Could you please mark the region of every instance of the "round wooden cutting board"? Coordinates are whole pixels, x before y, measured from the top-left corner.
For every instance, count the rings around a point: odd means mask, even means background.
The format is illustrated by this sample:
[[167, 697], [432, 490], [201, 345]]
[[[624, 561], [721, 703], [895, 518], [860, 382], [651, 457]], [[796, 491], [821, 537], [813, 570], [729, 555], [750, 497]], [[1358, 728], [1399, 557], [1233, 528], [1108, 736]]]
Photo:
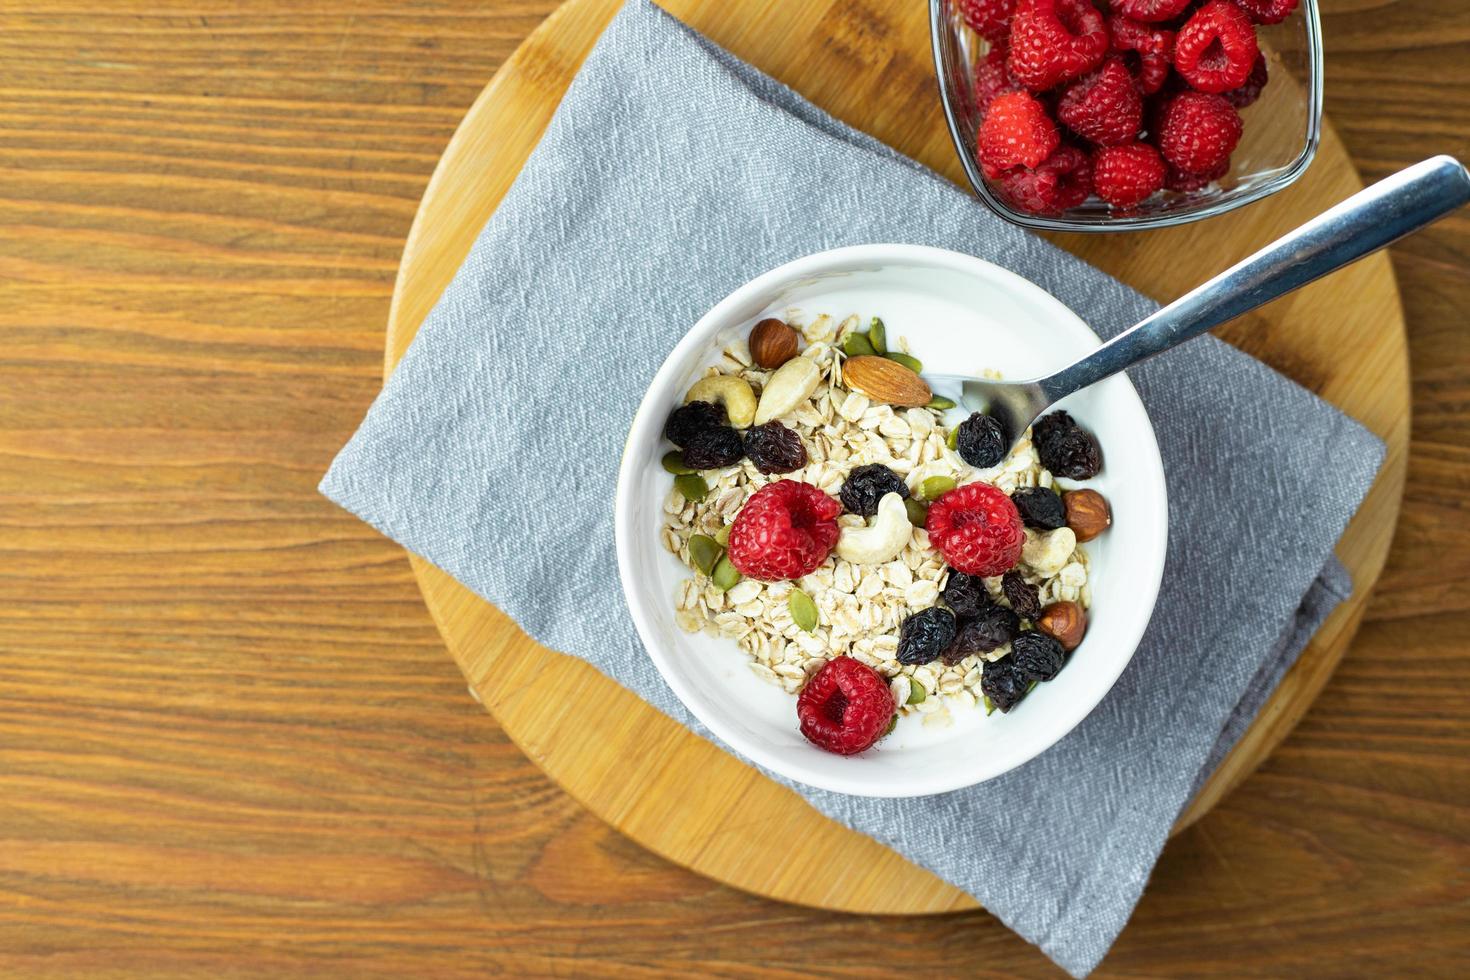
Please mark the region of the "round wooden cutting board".
[[[474, 692], [521, 748], [574, 797], [617, 829], [670, 860], [742, 889], [788, 901], [867, 913], [927, 913], [975, 907], [974, 900], [878, 844], [824, 818], [793, 793], [676, 724], [579, 660], [538, 648], [497, 610], [427, 562], [412, 560], [429, 609]], [[1181, 820], [1180, 827], [1198, 818], [1253, 770], [1301, 717], [1333, 671], [1351, 640], [1389, 549], [1404, 480], [1410, 409], [1406, 342], [1396, 285], [1387, 256], [1379, 254], [1224, 329], [1224, 338], [1270, 364], [1373, 428], [1389, 445], [1383, 472], [1337, 548], [1356, 580], [1356, 594], [1328, 619], [1250, 730]], [[930, 63], [926, 5], [908, 0], [781, 2], [777, 0], [661, 0], [666, 10], [838, 116], [956, 181], [963, 179], [943, 122]], [[498, 72], [463, 120], [428, 186], [404, 252], [387, 331], [386, 370], [390, 372], [541, 135], [577, 69], [622, 0], [569, 0], [536, 30]], [[1171, 298], [1362, 186], [1330, 125], [1314, 166], [1296, 186], [1260, 204], [1178, 230], [1058, 239], [1058, 243], [1156, 298]]]

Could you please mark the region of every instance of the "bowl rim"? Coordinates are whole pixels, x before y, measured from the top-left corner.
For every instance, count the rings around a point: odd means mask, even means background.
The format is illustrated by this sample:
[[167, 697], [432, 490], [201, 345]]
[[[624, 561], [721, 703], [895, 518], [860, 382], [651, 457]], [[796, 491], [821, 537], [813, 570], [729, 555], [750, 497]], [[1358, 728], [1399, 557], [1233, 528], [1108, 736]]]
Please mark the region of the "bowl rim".
[[951, 140], [972, 190], [989, 209], [1011, 223], [1034, 230], [1070, 232], [1087, 234], [1156, 229], [1178, 226], [1222, 214], [1256, 203], [1290, 186], [1308, 169], [1318, 150], [1322, 133], [1324, 89], [1324, 60], [1318, 0], [1301, 0], [1300, 9], [1307, 37], [1308, 80], [1308, 119], [1306, 139], [1298, 155], [1282, 172], [1246, 195], [1182, 211], [1148, 216], [1069, 218], [1030, 214], [1013, 209], [992, 191], [960, 130], [960, 122], [949, 96], [950, 74], [943, 50], [945, 34], [949, 31], [946, 10], [950, 0], [929, 0], [931, 48], [940, 101]]
[[937, 247], [894, 243], [880, 243], [833, 248], [788, 261], [738, 286], [700, 317], [666, 356], [649, 383], [630, 426], [620, 462], [614, 505], [614, 535], [620, 584], [643, 649], [683, 706], [722, 742], [740, 756], [784, 778], [819, 789], [855, 796], [905, 798], [955, 791], [992, 779], [1027, 763], [1062, 740], [1103, 701], [1132, 660], [1152, 618], [1164, 570], [1168, 536], [1167, 486], [1152, 421], [1126, 373], [1116, 376], [1145, 421], [1138, 438], [1145, 441], [1147, 469], [1134, 475], [1154, 486], [1159, 501], [1150, 537], [1156, 546], [1142, 567], [1152, 571], [1136, 584], [1144, 614], [1119, 641], [1129, 649], [1090, 697], [1076, 700], [1071, 714], [1052, 735], [1001, 765], [986, 765], [983, 755], [976, 765], [930, 776], [896, 788], [867, 786], [796, 762], [728, 727], [716, 715], [701, 708], [701, 697], [682, 681], [667, 651], [655, 641], [658, 634], [647, 605], [654, 599], [634, 584], [640, 582], [629, 525], [637, 503], [633, 496], [638, 453], [633, 450], [645, 440], [661, 436], [664, 405], [653, 397], [655, 391], [668, 388], [677, 366], [687, 355], [706, 344], [734, 313], [749, 307], [751, 298], [780, 285], [854, 266], [903, 264], [940, 268], [988, 279], [1055, 310], [1058, 317], [1072, 319], [1094, 337], [1098, 336], [1072, 309], [1038, 285], [985, 259]]

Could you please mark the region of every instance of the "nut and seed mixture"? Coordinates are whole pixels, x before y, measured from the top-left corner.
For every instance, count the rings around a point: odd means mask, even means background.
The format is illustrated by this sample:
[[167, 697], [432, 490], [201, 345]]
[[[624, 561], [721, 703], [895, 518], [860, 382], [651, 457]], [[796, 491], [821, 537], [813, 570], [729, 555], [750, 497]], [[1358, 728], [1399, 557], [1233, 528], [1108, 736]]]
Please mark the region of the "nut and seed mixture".
[[[833, 555], [798, 581], [763, 582], [747, 578], [722, 591], [689, 554], [692, 535], [720, 536], [753, 493], [777, 479], [801, 480], [836, 498], [849, 472], [864, 464], [880, 463], [901, 476], [914, 499], [927, 479], [946, 476], [961, 486], [982, 480], [1008, 493], [1022, 487], [1057, 487], [1052, 474], [1040, 462], [1029, 431], [994, 468], [975, 469], [950, 447], [941, 409], [880, 405], [842, 383], [843, 343], [857, 328], [858, 317], [818, 316], [804, 323], [799, 311], [790, 311], [788, 321], [807, 342], [799, 356], [811, 359], [822, 377], [808, 401], [782, 417], [782, 422], [799, 435], [808, 455], [803, 467], [774, 476], [761, 473], [750, 459], [703, 474], [709, 489], [699, 500], [686, 499], [677, 482], [665, 501], [662, 543], [695, 573], [678, 584], [674, 598], [680, 628], [735, 640], [756, 675], [794, 694], [830, 659], [847, 654], [886, 677], [899, 712], [926, 714], [925, 724], [947, 724], [949, 703], [971, 708], [981, 701], [982, 662], [999, 660], [1012, 650], [1009, 642], [987, 653], [968, 654], [950, 667], [940, 660], [913, 667], [897, 660], [900, 626], [907, 618], [936, 604], [949, 574], [942, 555], [930, 545], [927, 531], [917, 525], [898, 556], [880, 565], [860, 565]], [[1068, 527], [1050, 530], [1027, 529], [1018, 573], [1038, 589], [1041, 606], [1066, 600], [1089, 608], [1088, 557]], [[772, 373], [757, 366], [745, 341], [730, 344], [705, 375], [742, 377], [758, 393]], [[817, 608], [818, 624], [808, 632], [792, 620], [792, 590], [801, 589]], [[997, 576], [982, 580], [993, 601], [1010, 607]], [[865, 526], [865, 518], [845, 512], [837, 520], [842, 528]], [[899, 337], [897, 349], [908, 353], [907, 341]]]

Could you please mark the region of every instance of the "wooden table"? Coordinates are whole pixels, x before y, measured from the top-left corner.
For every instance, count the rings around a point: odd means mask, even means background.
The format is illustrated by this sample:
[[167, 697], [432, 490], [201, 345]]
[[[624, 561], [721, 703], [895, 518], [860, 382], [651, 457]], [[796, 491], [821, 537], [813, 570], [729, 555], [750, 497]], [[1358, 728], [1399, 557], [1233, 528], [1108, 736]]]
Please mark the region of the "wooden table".
[[[847, 917], [753, 899], [671, 866], [606, 829], [541, 775], [467, 696], [397, 548], [314, 494], [318, 476], [378, 390], [384, 321], [400, 247], [429, 173], [469, 101], [555, 0], [73, 2], [0, 0], [0, 974], [6, 977], [659, 974], [1058, 974], [1039, 953], [982, 913], [913, 919]], [[1410, 479], [1393, 554], [1356, 645], [1307, 719], [1259, 773], [1167, 849], [1134, 919], [1097, 975], [1463, 975], [1470, 924], [1470, 338], [1470, 214], [1461, 214], [1395, 250], [1417, 380]], [[1325, 0], [1329, 113], [1369, 179], [1440, 150], [1470, 158], [1470, 8], [1455, 0], [1367, 4]], [[833, 4], [839, 18], [875, 0]]]

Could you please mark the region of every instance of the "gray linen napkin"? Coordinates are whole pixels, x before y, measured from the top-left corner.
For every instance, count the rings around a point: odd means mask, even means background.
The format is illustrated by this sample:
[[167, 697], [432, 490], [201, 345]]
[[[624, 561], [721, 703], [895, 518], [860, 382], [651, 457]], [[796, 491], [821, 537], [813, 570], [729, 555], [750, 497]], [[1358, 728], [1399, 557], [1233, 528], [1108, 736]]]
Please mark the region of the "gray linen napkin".
[[[581, 70], [546, 134], [363, 422], [321, 483], [323, 493], [501, 607], [540, 643], [587, 660], [664, 712], [708, 737], [668, 690], [638, 643], [614, 575], [613, 498], [620, 448], [643, 391], [666, 354], [697, 317], [742, 281], [792, 258], [836, 246], [874, 242], [926, 243], [979, 255], [1041, 284], [1108, 337], [1151, 311], [1151, 301], [1046, 243], [998, 220], [960, 189], [841, 123], [694, 34], [643, 0], [629, 0]], [[1125, 924], [1180, 809], [1237, 738], [1318, 624], [1352, 587], [1331, 549], [1376, 474], [1384, 450], [1376, 437], [1309, 393], [1224, 344], [1206, 337], [1130, 373], [1154, 421], [1171, 489], [1168, 566], [1151, 627], [1129, 668], [1102, 704], [1059, 745], [1016, 771], [970, 790], [907, 801], [857, 798], [796, 787], [818, 810], [879, 840], [965, 890], [1075, 976], [1091, 971]], [[564, 496], [553, 508], [517, 503], [529, 472]], [[591, 383], [602, 393], [594, 408], [579, 395]], [[1299, 508], [1301, 487], [1312, 487], [1312, 507]]]

